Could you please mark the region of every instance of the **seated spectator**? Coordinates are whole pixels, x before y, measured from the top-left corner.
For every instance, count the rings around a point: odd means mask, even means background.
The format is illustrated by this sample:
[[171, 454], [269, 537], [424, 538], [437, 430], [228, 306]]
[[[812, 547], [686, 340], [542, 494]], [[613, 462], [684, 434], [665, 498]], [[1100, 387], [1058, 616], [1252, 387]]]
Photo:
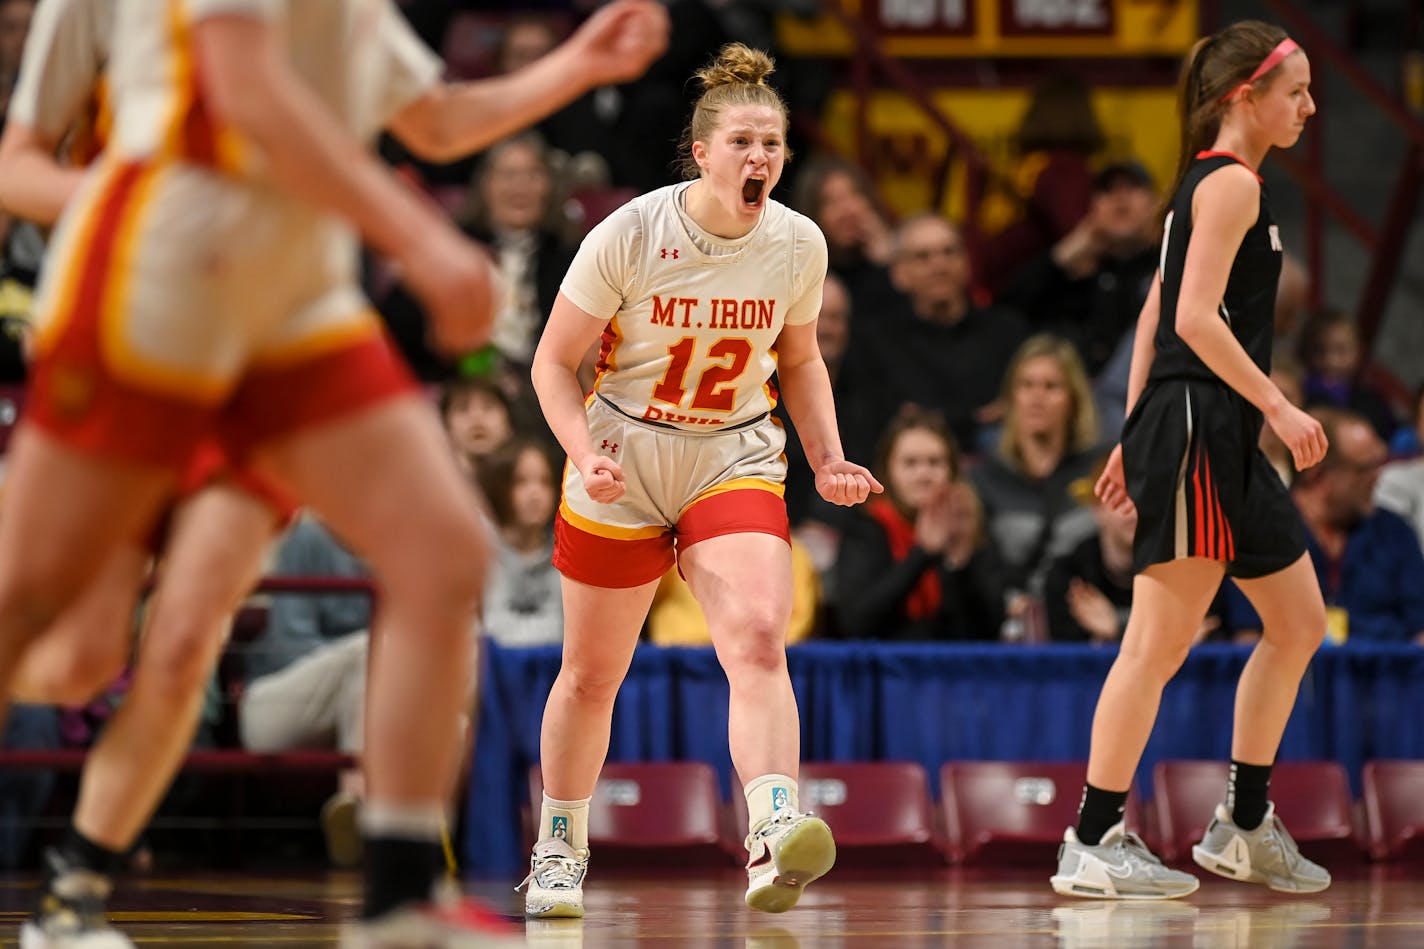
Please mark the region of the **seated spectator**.
[[987, 236], [980, 259], [981, 281], [995, 295], [1005, 291], [1020, 268], [1065, 236], [1088, 210], [1092, 178], [1090, 161], [1103, 147], [1106, 139], [1093, 107], [1090, 88], [1078, 73], [1058, 69], [1044, 74], [1031, 91], [1029, 103], [1014, 135], [1015, 163], [1006, 186], [992, 189], [981, 207], [981, 233]]
[[[648, 617], [647, 630], [649, 641], [660, 646], [700, 646], [713, 644], [704, 615], [688, 584], [674, 565], [663, 577], [655, 593]], [[821, 597], [820, 580], [817, 569], [806, 547], [793, 538], [791, 545], [791, 562], [793, 582], [792, 608], [786, 635], [786, 644], [804, 641], [814, 634], [818, 618]]]
[[857, 379], [877, 380], [865, 394], [874, 407], [871, 417], [889, 419], [903, 403], [913, 403], [941, 412], [958, 442], [972, 451], [979, 445], [981, 428], [997, 422], [1002, 410], [997, 398], [1005, 369], [1028, 329], [1017, 312], [1001, 307], [977, 307], [970, 296], [970, 260], [961, 234], [951, 223], [933, 214], [911, 217], [897, 229], [891, 276], [900, 294], [895, 307], [872, 317], [869, 328], [852, 333], [855, 343], [846, 360], [846, 372], [855, 371]]
[[998, 640], [1003, 619], [1003, 596], [998, 557], [986, 542], [973, 489], [959, 480], [958, 448], [939, 414], [909, 404], [892, 421], [876, 457], [875, 472], [885, 486], [885, 495], [873, 498], [847, 518], [836, 571], [838, 633], [844, 637], [910, 641], [947, 640]]
[[504, 294], [496, 315], [492, 343], [508, 361], [527, 369], [561, 282], [573, 258], [573, 249], [565, 244], [555, 225], [554, 179], [543, 140], [535, 133], [524, 133], [495, 144], [487, 152], [474, 181], [475, 205], [465, 232], [489, 246], [499, 266]]
[[809, 162], [798, 174], [792, 200], [793, 206], [817, 223], [826, 238], [829, 269], [845, 283], [855, 309], [870, 315], [893, 296], [888, 270], [893, 251], [893, 229], [879, 209], [873, 185], [859, 166], [837, 158], [819, 157]]
[[1125, 514], [1114, 511], [1095, 498], [1093, 489], [1106, 459], [1098, 463], [1093, 472], [1070, 485], [1070, 492], [1077, 503], [1091, 510], [1098, 531], [1083, 540], [1069, 554], [1054, 559], [1048, 570], [1045, 583], [1045, 600], [1050, 638], [1055, 641], [1088, 641], [1099, 644], [1115, 643], [1121, 638], [1132, 604], [1133, 580], [1133, 543], [1137, 517], [1135, 508]]
[[1066, 555], [1096, 530], [1091, 513], [1076, 503], [1069, 490], [1071, 483], [1090, 474], [1098, 457], [1096, 417], [1090, 390], [1076, 350], [1065, 340], [1045, 334], [1032, 337], [1020, 347], [1003, 379], [1003, 399], [1007, 408], [997, 450], [969, 475], [985, 507], [989, 535], [1006, 563], [1011, 589], [1037, 597], [1041, 595], [1043, 580], [1050, 560]]
[[[246, 663], [247, 683], [239, 704], [239, 730], [243, 747], [250, 751], [272, 753], [303, 749], [334, 749], [357, 755], [363, 747], [364, 705], [372, 602], [368, 595], [357, 593], [273, 593], [268, 626], [250, 648]], [[293, 526], [279, 546], [272, 576], [365, 578], [369, 575], [364, 564], [342, 546], [319, 522], [307, 515]], [[342, 777], [342, 788], [322, 810], [330, 857], [337, 866], [354, 866], [361, 855], [355, 824], [355, 807], [361, 791], [359, 772], [352, 772]]]
[[[1375, 492], [1375, 502], [1380, 506], [1404, 518], [1414, 529], [1424, 545], [1424, 457], [1390, 463], [1382, 471]], [[1418, 441], [1424, 445], [1424, 386], [1415, 395], [1414, 433]]]
[[[564, 241], [549, 152], [539, 134], [527, 131], [491, 146], [473, 174], [467, 216], [461, 226], [468, 236], [487, 245], [499, 266], [504, 295], [498, 309], [491, 344], [517, 375], [527, 377], [533, 350], [574, 252]], [[487, 373], [481, 362], [489, 358], [488, 347], [452, 360], [430, 347], [425, 308], [401, 282], [383, 292], [372, 286], [373, 298], [396, 344], [419, 378], [432, 383]]]
[[498, 45], [496, 67], [501, 74], [511, 73], [531, 64], [554, 49], [561, 39], [559, 32], [548, 18], [537, 13], [517, 14], [506, 23]]
[[1308, 320], [1302, 330], [1299, 345], [1299, 355], [1306, 374], [1304, 387], [1306, 406], [1328, 406], [1350, 410], [1366, 419], [1387, 446], [1398, 427], [1398, 422], [1385, 397], [1359, 379], [1363, 358], [1356, 323], [1345, 311], [1328, 309], [1318, 312]]
[[[1321, 408], [1312, 411], [1321, 422], [1330, 446], [1323, 462], [1298, 474], [1291, 493], [1307, 530], [1307, 545], [1326, 602], [1332, 640], [1424, 644], [1424, 557], [1415, 534], [1402, 517], [1373, 505], [1373, 490], [1387, 453], [1383, 442], [1364, 417], [1346, 410]], [[1238, 631], [1260, 632], [1260, 619], [1233, 584], [1228, 597], [1228, 626]]]
[[496, 522], [495, 556], [483, 596], [483, 631], [492, 639], [503, 646], [527, 646], [558, 643], [563, 639], [563, 614], [559, 574], [552, 565], [554, 515], [559, 499], [558, 468], [541, 444], [526, 438], [516, 438], [486, 457], [478, 469], [478, 480]]
[[476, 472], [479, 461], [507, 442], [515, 433], [512, 405], [507, 394], [489, 378], [477, 377], [450, 383], [443, 388], [440, 403], [440, 413], [458, 463], [468, 473]]
[[1064, 237], [1021, 269], [999, 299], [1022, 312], [1037, 329], [1063, 336], [1075, 344], [1090, 376], [1095, 378], [1109, 360], [1123, 338], [1133, 330], [1157, 269], [1160, 237], [1159, 199], [1149, 172], [1138, 162], [1119, 162], [1108, 166], [1094, 176], [1088, 212]]

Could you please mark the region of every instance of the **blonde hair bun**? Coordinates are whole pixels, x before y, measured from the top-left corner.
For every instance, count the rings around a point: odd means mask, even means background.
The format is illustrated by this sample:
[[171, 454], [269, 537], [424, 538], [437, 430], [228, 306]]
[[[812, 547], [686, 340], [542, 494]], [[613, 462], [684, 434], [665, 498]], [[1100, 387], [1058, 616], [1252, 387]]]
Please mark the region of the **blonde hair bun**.
[[720, 50], [716, 59], [709, 65], [695, 73], [705, 91], [724, 85], [738, 84], [765, 85], [765, 79], [775, 70], [774, 60], [766, 53], [739, 43], [729, 43]]

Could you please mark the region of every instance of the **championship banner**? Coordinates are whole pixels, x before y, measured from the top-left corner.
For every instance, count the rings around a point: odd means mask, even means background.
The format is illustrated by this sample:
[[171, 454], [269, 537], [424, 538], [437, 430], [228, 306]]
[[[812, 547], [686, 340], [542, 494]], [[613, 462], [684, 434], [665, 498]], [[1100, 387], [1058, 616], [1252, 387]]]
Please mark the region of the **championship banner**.
[[[1200, 34], [1199, 0], [826, 0], [840, 5], [847, 15], [864, 23], [869, 31], [880, 38], [888, 55], [909, 58], [979, 57], [1048, 57], [1179, 56], [1185, 53]], [[783, 15], [777, 24], [783, 50], [794, 55], [823, 56], [848, 56], [855, 48], [850, 36], [835, 16], [827, 14], [810, 20]]]

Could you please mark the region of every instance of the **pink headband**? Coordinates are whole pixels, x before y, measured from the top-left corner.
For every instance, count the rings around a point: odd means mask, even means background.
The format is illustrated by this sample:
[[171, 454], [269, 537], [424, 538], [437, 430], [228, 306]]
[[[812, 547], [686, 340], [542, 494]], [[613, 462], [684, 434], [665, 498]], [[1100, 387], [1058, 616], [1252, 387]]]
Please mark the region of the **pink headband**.
[[1233, 88], [1218, 101], [1223, 104], [1235, 96], [1239, 91], [1262, 77], [1282, 62], [1288, 56], [1301, 48], [1295, 41], [1287, 37], [1280, 42], [1268, 55], [1246, 81]]

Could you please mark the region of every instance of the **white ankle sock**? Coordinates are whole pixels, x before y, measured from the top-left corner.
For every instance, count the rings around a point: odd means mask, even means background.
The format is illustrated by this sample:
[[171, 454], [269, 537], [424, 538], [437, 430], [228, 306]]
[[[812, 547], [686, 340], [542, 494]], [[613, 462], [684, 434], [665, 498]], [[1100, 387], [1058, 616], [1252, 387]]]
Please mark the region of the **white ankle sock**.
[[782, 811], [799, 812], [799, 794], [797, 781], [789, 776], [778, 774], [766, 774], [753, 779], [745, 785], [744, 791], [748, 805], [749, 825], [752, 829]]
[[540, 843], [553, 839], [563, 839], [576, 850], [588, 849], [588, 821], [590, 798], [570, 801], [557, 800], [543, 794], [538, 839]]
[[363, 835], [368, 838], [393, 838], [424, 841], [438, 841], [447, 824], [445, 810], [442, 804], [398, 804], [376, 800], [366, 800], [362, 805], [358, 818]]

